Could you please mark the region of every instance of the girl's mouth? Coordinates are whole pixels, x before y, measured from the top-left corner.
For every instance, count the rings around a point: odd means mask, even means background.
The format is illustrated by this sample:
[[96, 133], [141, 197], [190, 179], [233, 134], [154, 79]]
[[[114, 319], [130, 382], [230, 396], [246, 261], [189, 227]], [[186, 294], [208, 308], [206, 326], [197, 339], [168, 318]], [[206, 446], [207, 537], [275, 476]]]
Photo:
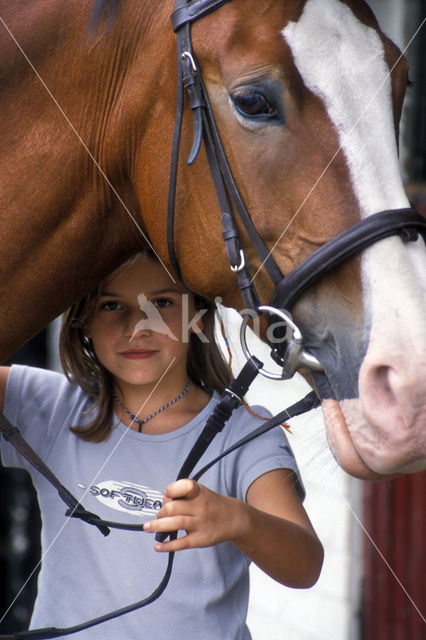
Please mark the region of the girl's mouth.
[[158, 352], [154, 350], [139, 350], [135, 349], [133, 350], [129, 350], [121, 353], [120, 355], [126, 358], [127, 359], [135, 360], [142, 359], [147, 359], [153, 356]]

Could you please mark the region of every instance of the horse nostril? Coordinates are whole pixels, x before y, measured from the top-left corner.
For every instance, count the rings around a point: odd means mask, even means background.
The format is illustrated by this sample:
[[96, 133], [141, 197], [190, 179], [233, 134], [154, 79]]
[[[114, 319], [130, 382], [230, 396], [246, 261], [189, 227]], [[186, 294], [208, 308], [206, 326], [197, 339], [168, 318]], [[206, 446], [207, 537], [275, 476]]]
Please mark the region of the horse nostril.
[[394, 366], [382, 364], [375, 359], [367, 359], [361, 367], [359, 382], [360, 398], [365, 416], [373, 427], [378, 429], [382, 436], [387, 438], [392, 430], [410, 428], [415, 424], [419, 398], [413, 372], [404, 367], [399, 369], [396, 362]]
[[392, 384], [393, 371], [391, 367], [384, 365], [379, 365], [371, 370], [371, 382], [377, 394], [377, 397], [383, 402], [394, 405], [398, 403]]

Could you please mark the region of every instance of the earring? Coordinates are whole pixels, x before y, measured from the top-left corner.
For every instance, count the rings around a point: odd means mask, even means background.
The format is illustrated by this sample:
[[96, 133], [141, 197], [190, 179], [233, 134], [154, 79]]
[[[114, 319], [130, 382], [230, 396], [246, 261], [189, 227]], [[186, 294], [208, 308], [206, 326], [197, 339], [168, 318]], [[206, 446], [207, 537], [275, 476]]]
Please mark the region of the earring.
[[92, 339], [87, 337], [88, 336], [83, 336], [83, 346], [86, 351], [87, 352], [91, 355], [94, 353], [92, 341]]

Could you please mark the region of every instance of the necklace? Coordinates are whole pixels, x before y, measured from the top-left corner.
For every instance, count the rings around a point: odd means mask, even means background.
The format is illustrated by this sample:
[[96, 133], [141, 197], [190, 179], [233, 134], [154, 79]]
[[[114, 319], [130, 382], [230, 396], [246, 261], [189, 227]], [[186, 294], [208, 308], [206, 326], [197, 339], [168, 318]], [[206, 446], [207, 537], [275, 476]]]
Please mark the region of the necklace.
[[162, 412], [177, 402], [188, 392], [191, 386], [192, 382], [190, 379], [188, 383], [182, 392], [176, 397], [147, 417], [143, 419], [137, 418], [124, 404], [118, 397], [114, 392], [113, 397], [116, 402], [123, 408], [125, 412], [129, 415], [133, 422], [136, 422], [139, 426], [138, 430], [140, 434], [142, 430], [142, 426], [150, 420], [155, 416]]

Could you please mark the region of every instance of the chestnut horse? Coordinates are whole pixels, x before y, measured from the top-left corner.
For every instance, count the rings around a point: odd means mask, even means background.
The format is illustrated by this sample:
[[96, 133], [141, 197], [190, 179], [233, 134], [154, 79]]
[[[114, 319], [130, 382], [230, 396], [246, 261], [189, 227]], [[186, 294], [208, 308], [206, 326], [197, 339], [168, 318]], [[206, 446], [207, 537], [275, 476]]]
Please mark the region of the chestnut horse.
[[[1, 212], [0, 355], [3, 360], [148, 240], [171, 272], [166, 236], [168, 186], [176, 100], [176, 40], [170, 23], [173, 1], [131, 0], [95, 3], [91, 0], [0, 0]], [[234, 0], [222, 3], [192, 25], [192, 40], [230, 167], [255, 227], [285, 275], [318, 247], [348, 227], [380, 211], [410, 207], [399, 174], [396, 139], [407, 77], [407, 63], [393, 43], [381, 31], [369, 7], [361, 0]], [[321, 396], [329, 442], [338, 462], [351, 474], [368, 478], [423, 469], [426, 461], [426, 255], [424, 241], [392, 236], [382, 240], [317, 279], [294, 303], [291, 312], [304, 337], [304, 346], [321, 364], [324, 371], [305, 374]], [[242, 308], [234, 274], [230, 271], [222, 238], [221, 219], [204, 147], [191, 167], [185, 165], [193, 140], [192, 110], [184, 108], [176, 198], [174, 244], [182, 278], [188, 287], [209, 297], [221, 296], [225, 305]], [[240, 229], [243, 247], [261, 302], [268, 303], [274, 288], [244, 230]], [[193, 7], [208, 6], [207, 0], [194, 0]]]

